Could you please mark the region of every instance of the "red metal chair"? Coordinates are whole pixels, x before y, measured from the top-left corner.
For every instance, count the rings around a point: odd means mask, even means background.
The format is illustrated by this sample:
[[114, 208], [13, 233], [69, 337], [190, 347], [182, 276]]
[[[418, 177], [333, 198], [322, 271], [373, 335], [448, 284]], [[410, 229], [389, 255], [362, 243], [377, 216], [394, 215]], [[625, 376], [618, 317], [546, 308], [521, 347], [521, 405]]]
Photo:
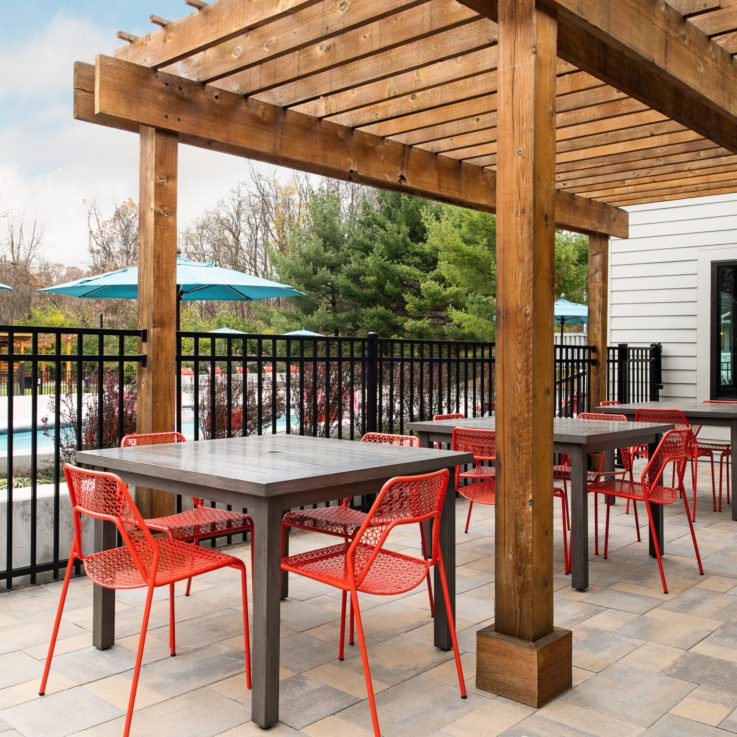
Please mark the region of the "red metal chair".
[[[432, 417], [433, 421], [444, 420], [448, 420], [465, 419], [465, 415], [462, 413], [449, 413], [447, 414], [437, 414]], [[441, 443], [435, 442], [434, 445], [435, 448], [441, 448]]]
[[[169, 641], [171, 655], [175, 655], [174, 583], [204, 573], [226, 567], [233, 567], [241, 570], [246, 679], [247, 687], [251, 689], [251, 680], [246, 575], [246, 569], [242, 560], [212, 549], [198, 547], [167, 537], [154, 538], [133, 501], [124, 482], [114, 474], [90, 471], [65, 464], [64, 470], [73, 512], [74, 536], [39, 693], [44, 695], [71, 574], [76, 560], [81, 560], [88, 577], [97, 585], [111, 589], [147, 588], [147, 593], [123, 736], [129, 735], [154, 588], [168, 585], [170, 597]], [[82, 515], [111, 522], [115, 525], [124, 543], [121, 547], [85, 555], [82, 551]]]
[[[413, 589], [426, 579], [432, 565], [438, 565], [447, 612], [452, 612], [442, 556], [439, 545], [439, 521], [449, 475], [447, 469], [425, 475], [394, 478], [385, 483], [355, 536], [337, 545], [290, 556], [282, 560], [282, 570], [296, 573], [332, 586], [350, 594], [352, 606], [355, 613], [364, 672], [375, 737], [381, 737], [357, 592], [380, 595], [399, 594]], [[388, 549], [385, 545], [391, 532], [397, 527], [408, 524], [421, 524], [432, 521], [431, 556], [427, 559]], [[462, 699], [467, 697], [452, 614], [449, 625]]]
[[[338, 506], [291, 511], [282, 518], [282, 552], [284, 548], [285, 536], [288, 527], [308, 530], [341, 537], [347, 542], [354, 536], [366, 519], [366, 513], [349, 507], [352, 498], [343, 498]], [[361, 442], [411, 447], [419, 447], [419, 438], [415, 436], [373, 432], [362, 435]], [[344, 592], [342, 603], [339, 659], [344, 660], [344, 644], [346, 605], [346, 592]], [[424, 526], [420, 524], [420, 533], [423, 554], [427, 560], [429, 556], [425, 535]], [[427, 582], [431, 613], [434, 617], [434, 604], [431, 580], [428, 571]], [[349, 644], [354, 645], [354, 616], [352, 608], [350, 614], [350, 629]]]
[[693, 432], [695, 443], [695, 452], [691, 459], [691, 464], [693, 491], [693, 503], [692, 516], [695, 520], [695, 515], [698, 469], [698, 462], [701, 457], [709, 457], [711, 464], [711, 471], [713, 502], [713, 511], [717, 510], [713, 455], [712, 449], [700, 446], [696, 437], [702, 426], [691, 426], [680, 409], [638, 408], [635, 415], [635, 422], [656, 422], [673, 424], [676, 429], [687, 429]]
[[[589, 491], [613, 497], [625, 498], [644, 502], [648, 515], [649, 524], [658, 562], [664, 593], [668, 593], [661, 557], [651, 510], [652, 504], [667, 505], [674, 503], [680, 496], [683, 500], [692, 538], [700, 574], [704, 575], [691, 515], [683, 484], [683, 478], [687, 461], [694, 459], [696, 448], [696, 442], [691, 429], [678, 429], [669, 431], [665, 434], [643, 472], [639, 483], [622, 478], [600, 481], [590, 485]], [[675, 470], [674, 486], [662, 486], [662, 478], [665, 466], [673, 463]], [[604, 558], [608, 557], [609, 506], [607, 504]]]
[[605, 400], [607, 401], [602, 401], [600, 402], [600, 406], [616, 406], [621, 404], [622, 403], [617, 400]]
[[[606, 455], [606, 451], [601, 454], [599, 471], [587, 471], [587, 480], [589, 484], [596, 483], [605, 478], [629, 477], [629, 481], [633, 481], [633, 450], [629, 447], [618, 448], [623, 468], [617, 471], [605, 471], [604, 467]], [[576, 419], [583, 420], [600, 420], [626, 422], [628, 418], [624, 415], [593, 413], [580, 413]], [[599, 554], [598, 509], [598, 495], [594, 492], [595, 496], [594, 507], [595, 541], [595, 555]], [[633, 502], [634, 515], [638, 543], [641, 539], [636, 502]]]
[[[714, 453], [719, 453], [719, 499], [718, 508], [721, 513], [722, 509], [722, 471], [724, 466], [726, 472], [726, 500], [729, 505], [730, 501], [730, 479], [731, 457], [731, 443], [725, 443], [706, 441], [701, 441], [698, 446], [710, 449]], [[732, 405], [737, 404], [737, 401], [729, 400], [704, 400], [703, 403], [708, 404], [723, 404]]]
[[[236, 534], [246, 532], [253, 534], [253, 520], [249, 515], [239, 512], [214, 508], [204, 505], [204, 499], [193, 498], [194, 508], [168, 516], [145, 519], [148, 528], [167, 533], [170, 537], [199, 545], [200, 540], [224, 534]], [[177, 432], [164, 432], [162, 433], [134, 434], [126, 435], [121, 442], [121, 447], [128, 447], [185, 442], [184, 436]], [[253, 538], [251, 538], [251, 565], [253, 569]], [[189, 596], [191, 581], [188, 582], [185, 595]]]
[[474, 502], [489, 505], [495, 505], [495, 465], [488, 465], [496, 461], [495, 431], [488, 429], [457, 428], [453, 429], [452, 440], [452, 450], [473, 453], [474, 457], [474, 468], [463, 471], [460, 466], [456, 467], [455, 483], [457, 492], [470, 501], [464, 533], [468, 532], [471, 513]]

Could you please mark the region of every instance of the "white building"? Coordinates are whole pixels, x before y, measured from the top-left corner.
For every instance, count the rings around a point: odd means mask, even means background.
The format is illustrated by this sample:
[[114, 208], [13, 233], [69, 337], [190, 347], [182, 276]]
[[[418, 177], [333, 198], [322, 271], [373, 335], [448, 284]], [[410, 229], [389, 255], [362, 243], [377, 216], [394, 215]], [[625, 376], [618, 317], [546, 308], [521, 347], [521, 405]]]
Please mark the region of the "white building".
[[612, 239], [610, 253], [609, 292], [609, 345], [620, 343], [643, 345], [660, 342], [663, 346], [663, 388], [660, 399], [679, 398], [701, 401], [708, 398], [737, 399], [737, 371], [732, 373], [732, 364], [737, 358], [733, 327], [737, 321], [737, 277], [737, 193], [708, 197], [640, 205], [630, 208], [630, 237], [625, 240]]

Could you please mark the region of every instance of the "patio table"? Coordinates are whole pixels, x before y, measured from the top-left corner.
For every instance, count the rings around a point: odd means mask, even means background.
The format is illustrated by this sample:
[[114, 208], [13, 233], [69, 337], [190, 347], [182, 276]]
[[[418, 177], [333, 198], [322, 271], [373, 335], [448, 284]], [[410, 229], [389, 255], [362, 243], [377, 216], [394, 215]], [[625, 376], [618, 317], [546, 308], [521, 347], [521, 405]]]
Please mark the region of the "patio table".
[[[673, 425], [614, 421], [578, 420], [570, 418], [554, 418], [554, 452], [568, 454], [571, 460], [570, 500], [571, 508], [571, 561], [572, 587], [579, 590], [586, 590], [589, 584], [587, 458], [589, 453], [648, 443], [653, 449], [664, 432], [673, 429]], [[421, 447], [429, 447], [433, 442], [450, 443], [454, 426], [481, 429], [495, 429], [495, 416], [448, 420], [409, 422], [406, 427], [418, 433]], [[658, 505], [654, 505], [653, 514], [660, 546], [663, 552], [662, 511]], [[655, 553], [651, 542], [651, 555]]]
[[[246, 507], [254, 522], [254, 550], [252, 636], [252, 720], [264, 729], [276, 723], [279, 717], [279, 624], [281, 537], [281, 520], [284, 509], [380, 491], [381, 484], [393, 476], [425, 473], [471, 462], [472, 454], [281, 434], [78, 452], [77, 462], [116, 473], [129, 483], [230, 504], [237, 508]], [[440, 544], [443, 553], [451, 602], [455, 602], [455, 514], [453, 477], [452, 473], [441, 517]], [[114, 642], [114, 592], [95, 587], [93, 636], [98, 647], [109, 647]], [[434, 628], [435, 645], [448, 651], [452, 647], [443, 597], [436, 597]], [[96, 547], [113, 547], [116, 539], [96, 528]], [[435, 581], [436, 590], [442, 590], [437, 571]]]
[[[736, 468], [737, 456], [737, 405], [725, 404], [705, 404], [697, 402], [672, 401], [668, 399], [656, 402], [633, 403], [601, 407], [597, 407], [595, 411], [603, 413], [617, 413], [634, 418], [637, 408], [666, 409], [677, 409], [681, 410], [690, 424], [695, 424], [726, 427], [730, 429], [731, 454], [730, 461], [733, 469]], [[731, 495], [733, 500], [737, 484], [737, 480], [732, 472], [731, 477]], [[732, 502], [732, 519], [737, 521], [737, 504]]]

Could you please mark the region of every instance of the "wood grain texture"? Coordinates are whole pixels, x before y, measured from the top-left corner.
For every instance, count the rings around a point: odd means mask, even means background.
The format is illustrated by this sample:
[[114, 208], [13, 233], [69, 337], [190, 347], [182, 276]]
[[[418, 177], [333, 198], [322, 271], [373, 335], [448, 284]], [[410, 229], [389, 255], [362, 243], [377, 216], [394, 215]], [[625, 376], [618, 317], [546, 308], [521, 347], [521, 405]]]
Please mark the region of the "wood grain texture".
[[591, 406], [596, 406], [606, 399], [607, 371], [607, 348], [609, 248], [609, 241], [607, 237], [590, 235], [589, 239], [588, 260], [588, 342], [596, 348], [595, 361], [591, 369], [589, 393]]
[[[140, 162], [138, 328], [147, 331], [147, 340], [139, 343], [139, 352], [146, 356], [146, 364], [137, 372], [137, 433], [170, 432], [175, 426], [176, 324], [177, 175], [177, 135], [143, 126], [140, 132]], [[174, 512], [174, 496], [168, 493], [137, 488], [136, 502], [145, 517], [169, 515]]]
[[536, 9], [534, 0], [499, 0], [499, 157], [497, 229], [497, 364], [496, 373], [497, 451], [497, 480], [495, 580], [495, 625], [498, 632], [532, 642], [553, 631], [552, 543], [553, 363], [553, 259], [556, 204], [554, 181], [555, 151], [555, 71], [556, 21], [550, 14]]
[[476, 683], [477, 687], [534, 707], [541, 707], [570, 688], [572, 684], [572, 634], [570, 630], [555, 628], [553, 632], [533, 642], [512, 637], [497, 631], [493, 625], [477, 631], [477, 660]]
[[[491, 212], [496, 210], [496, 174], [492, 172], [425, 151], [280, 108], [107, 57], [99, 56], [96, 68], [95, 114], [166, 129], [179, 134], [180, 141], [338, 178], [351, 180]], [[609, 233], [625, 238], [628, 231], [628, 216], [626, 212], [562, 192], [558, 195], [561, 217], [559, 225], [576, 231]]]

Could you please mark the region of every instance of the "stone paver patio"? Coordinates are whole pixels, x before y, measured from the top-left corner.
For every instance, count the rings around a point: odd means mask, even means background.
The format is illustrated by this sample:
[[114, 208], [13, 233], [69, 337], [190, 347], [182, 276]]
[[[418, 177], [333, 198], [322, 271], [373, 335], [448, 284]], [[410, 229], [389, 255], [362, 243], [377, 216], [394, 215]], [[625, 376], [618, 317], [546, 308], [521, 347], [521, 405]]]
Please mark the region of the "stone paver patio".
[[[382, 731], [384, 737], [539, 737], [635, 737], [639, 735], [712, 737], [737, 733], [737, 532], [728, 507], [720, 514], [711, 511], [710, 489], [702, 485], [695, 524], [706, 575], [699, 577], [682, 506], [665, 509], [666, 574], [671, 594], [662, 595], [656, 561], [648, 557], [645, 512], [641, 516], [643, 542], [635, 542], [634, 521], [619, 503], [613, 518], [609, 561], [593, 555], [593, 522], [591, 536], [591, 588], [585, 592], [573, 591], [563, 572], [559, 506], [556, 501], [555, 621], [574, 631], [574, 688], [539, 710], [475, 689], [475, 632], [493, 616], [493, 516], [491, 507], [475, 507], [469, 534], [462, 533], [467, 501], [457, 501], [457, 621], [469, 698], [461, 701], [451, 654], [434, 649], [427, 591], [423, 586], [399, 598], [363, 597], [362, 607]], [[151, 618], [131, 735], [166, 737], [244, 737], [255, 735], [326, 737], [364, 737], [372, 734], [358, 647], [347, 649], [345, 661], [337, 661], [340, 601], [336, 591], [294, 576], [281, 611], [282, 653], [281, 723], [265, 733], [250, 721], [250, 696], [245, 688], [237, 574], [228, 569], [195, 579], [189, 599], [179, 588], [177, 603], [177, 658], [168, 657], [167, 596], [158, 591]], [[91, 586], [85, 578], [72, 581], [46, 697], [36, 694], [61, 585], [57, 582], [0, 594], [0, 736], [5, 737], [119, 737], [122, 730], [143, 603], [141, 591], [119, 592], [117, 602], [117, 646], [102, 653], [91, 646]], [[296, 533], [291, 548], [295, 552], [327, 543], [315, 533]], [[232, 549], [250, 565], [248, 546]], [[414, 532], [405, 531], [406, 545], [414, 545]]]

